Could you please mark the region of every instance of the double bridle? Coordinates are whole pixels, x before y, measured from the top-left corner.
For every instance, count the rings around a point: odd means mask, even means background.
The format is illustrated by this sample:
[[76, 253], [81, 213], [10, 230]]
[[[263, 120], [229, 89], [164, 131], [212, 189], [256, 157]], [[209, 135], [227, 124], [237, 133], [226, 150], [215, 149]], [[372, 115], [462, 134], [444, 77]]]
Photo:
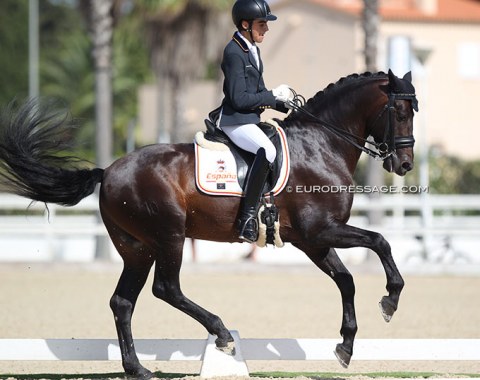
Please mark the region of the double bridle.
[[[376, 124], [383, 116], [387, 111], [387, 124], [382, 142], [378, 143], [353, 134], [330, 123], [322, 120], [305, 109], [305, 98], [294, 90], [290, 89], [293, 95], [293, 99], [287, 102], [286, 106], [307, 116], [341, 138], [370, 156], [377, 160], [384, 160], [395, 154], [397, 149], [414, 147], [415, 140], [413, 135], [405, 136], [395, 136], [394, 126], [395, 108], [395, 100], [411, 100], [413, 109], [418, 110], [416, 95], [413, 93], [388, 93], [388, 102], [376, 118], [374, 124]], [[374, 150], [358, 143], [359, 139], [364, 144], [372, 145], [376, 150]]]

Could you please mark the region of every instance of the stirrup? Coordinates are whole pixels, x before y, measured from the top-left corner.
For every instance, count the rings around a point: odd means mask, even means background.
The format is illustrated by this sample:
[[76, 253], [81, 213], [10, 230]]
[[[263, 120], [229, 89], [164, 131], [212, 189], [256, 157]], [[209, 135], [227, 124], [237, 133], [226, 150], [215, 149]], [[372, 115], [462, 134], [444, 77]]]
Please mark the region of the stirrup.
[[[245, 221], [241, 221], [239, 239], [249, 243], [253, 243], [257, 241], [259, 233], [258, 232], [258, 222], [256, 216], [249, 216]], [[245, 236], [250, 234], [245, 234], [247, 226], [252, 220], [255, 226], [253, 230], [248, 229], [250, 230], [247, 231], [252, 233], [252, 236]]]

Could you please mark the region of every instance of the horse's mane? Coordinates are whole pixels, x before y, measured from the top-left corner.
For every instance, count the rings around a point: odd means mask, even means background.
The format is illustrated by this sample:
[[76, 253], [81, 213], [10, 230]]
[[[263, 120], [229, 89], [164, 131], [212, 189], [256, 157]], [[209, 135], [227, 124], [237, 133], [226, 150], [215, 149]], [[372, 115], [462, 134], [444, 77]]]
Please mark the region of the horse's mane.
[[[360, 74], [355, 73], [341, 78], [335, 83], [331, 83], [324, 89], [316, 93], [313, 97], [309, 99], [303, 107], [310, 112], [314, 112], [314, 108], [319, 106], [323, 101], [330, 98], [331, 94], [335, 94], [343, 88], [350, 85], [354, 82], [362, 82], [365, 80], [385, 79], [386, 75], [385, 73], [380, 71], [375, 73], [367, 72]], [[301, 115], [297, 112], [293, 112], [284, 120], [297, 120]]]

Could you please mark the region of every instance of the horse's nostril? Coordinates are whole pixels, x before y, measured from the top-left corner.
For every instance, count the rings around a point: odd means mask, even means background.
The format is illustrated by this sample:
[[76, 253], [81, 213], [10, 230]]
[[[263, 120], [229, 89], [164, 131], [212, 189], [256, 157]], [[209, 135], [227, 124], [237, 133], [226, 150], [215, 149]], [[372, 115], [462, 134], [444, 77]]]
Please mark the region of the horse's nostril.
[[402, 164], [402, 168], [406, 170], [407, 171], [411, 171], [413, 167], [413, 165], [409, 162], [403, 162]]

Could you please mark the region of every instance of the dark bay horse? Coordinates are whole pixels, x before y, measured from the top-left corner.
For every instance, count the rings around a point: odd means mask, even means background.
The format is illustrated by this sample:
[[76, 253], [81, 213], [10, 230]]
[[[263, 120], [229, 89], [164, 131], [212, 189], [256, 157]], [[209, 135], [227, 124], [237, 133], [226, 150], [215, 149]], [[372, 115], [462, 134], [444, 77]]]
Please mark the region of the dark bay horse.
[[[33, 101], [11, 106], [2, 113], [0, 139], [0, 167], [1, 185], [8, 191], [37, 201], [72, 206], [93, 192], [100, 182], [100, 211], [109, 234], [125, 265], [110, 303], [116, 324], [124, 369], [127, 374], [147, 378], [153, 375], [139, 363], [133, 343], [131, 320], [137, 298], [154, 263], [153, 294], [199, 321], [210, 334], [216, 335], [216, 347], [230, 354], [234, 350], [232, 337], [220, 318], [191, 301], [182, 293], [179, 278], [185, 237], [226, 242], [238, 242], [235, 225], [240, 199], [235, 197], [213, 197], [200, 193], [195, 186], [193, 144], [152, 145], [143, 147], [116, 161], [108, 168], [83, 168], [79, 159], [65, 156], [64, 138], [72, 124], [54, 109]], [[283, 191], [275, 200], [280, 210], [281, 238], [301, 250], [336, 283], [341, 293], [343, 315], [340, 332], [344, 340], [334, 349], [339, 361], [346, 367], [350, 362], [357, 327], [354, 304], [355, 287], [352, 277], [337, 255], [335, 248], [366, 247], [376, 252], [385, 270], [388, 294], [380, 302], [382, 314], [387, 322], [396, 310], [404, 282], [392, 258], [390, 245], [380, 234], [347, 225], [354, 195], [349, 191], [324, 191], [329, 186], [346, 188], [354, 183], [352, 178], [362, 150], [383, 160], [385, 169], [402, 176], [413, 168], [413, 110], [418, 108], [410, 73], [400, 79], [390, 72], [347, 76], [319, 93], [281, 122], [289, 141], [291, 164], [288, 186], [291, 192]], [[368, 135], [373, 137], [373, 149], [365, 148]], [[301, 190], [323, 188], [322, 193]]]

